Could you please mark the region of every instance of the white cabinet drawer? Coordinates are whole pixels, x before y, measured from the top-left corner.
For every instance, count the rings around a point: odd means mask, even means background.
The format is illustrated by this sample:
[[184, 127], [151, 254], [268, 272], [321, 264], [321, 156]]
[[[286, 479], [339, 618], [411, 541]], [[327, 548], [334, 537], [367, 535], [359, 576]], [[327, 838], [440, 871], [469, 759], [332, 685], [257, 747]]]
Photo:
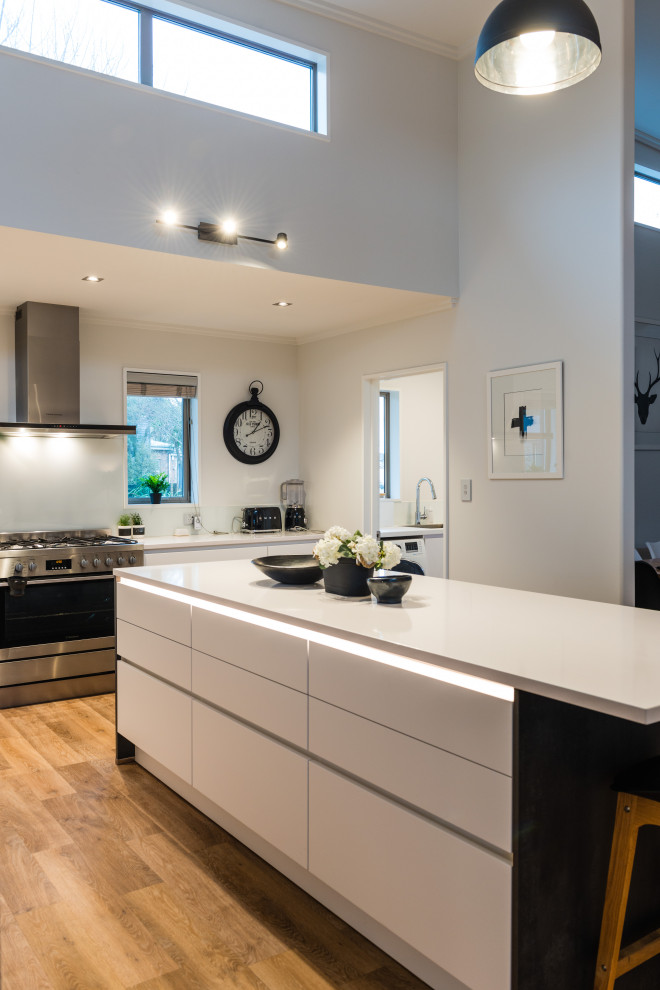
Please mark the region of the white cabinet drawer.
[[301, 865], [307, 868], [307, 790], [308, 760], [301, 755], [197, 701], [193, 701], [193, 786], [235, 818]]
[[312, 696], [505, 774], [512, 774], [512, 733], [513, 705], [507, 701], [382, 663], [365, 659], [315, 643], [310, 643], [309, 674], [309, 691]]
[[120, 656], [138, 666], [152, 672], [165, 679], [190, 691], [191, 683], [191, 651], [189, 647], [118, 619], [117, 624], [117, 652]]
[[432, 746], [413, 738], [314, 699], [309, 700], [309, 755], [316, 755], [353, 775], [454, 826], [506, 851], [512, 848], [512, 782], [510, 777]]
[[205, 547], [188, 546], [155, 551], [145, 551], [144, 562], [145, 566], [160, 564], [175, 564], [198, 563], [206, 561], [221, 561], [243, 559], [251, 559], [262, 554], [264, 548], [259, 546], [221, 547]]
[[193, 627], [192, 640], [194, 649], [303, 692], [307, 692], [307, 644], [304, 640], [257, 625], [228, 617], [193, 606]]
[[194, 694], [257, 726], [302, 748], [307, 748], [307, 699], [306, 695], [268, 679], [194, 650], [192, 656], [192, 689]]
[[310, 761], [310, 809], [309, 868], [311, 872], [472, 990], [510, 990], [511, 914], [511, 867], [503, 860], [350, 781]]
[[117, 664], [117, 696], [118, 700], [117, 727], [118, 732], [186, 782], [191, 784], [191, 697], [120, 660]]
[[280, 544], [268, 544], [268, 556], [283, 555], [311, 555], [314, 547], [317, 541], [311, 542], [296, 542]]
[[189, 605], [164, 596], [143, 591], [119, 581], [117, 585], [117, 613], [118, 617], [136, 626], [153, 631], [167, 638], [189, 646], [191, 641], [191, 610]]

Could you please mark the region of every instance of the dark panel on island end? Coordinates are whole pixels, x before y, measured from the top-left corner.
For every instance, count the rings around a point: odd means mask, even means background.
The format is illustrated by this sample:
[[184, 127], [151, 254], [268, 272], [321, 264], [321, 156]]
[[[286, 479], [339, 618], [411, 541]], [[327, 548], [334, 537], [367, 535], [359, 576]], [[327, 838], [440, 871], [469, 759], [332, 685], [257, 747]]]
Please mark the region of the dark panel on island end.
[[[646, 726], [519, 691], [516, 697], [514, 788], [514, 903], [513, 990], [592, 990], [616, 801], [610, 785], [615, 773], [632, 763], [660, 753], [660, 725]], [[624, 936], [624, 944], [660, 926], [660, 828], [646, 827], [640, 832]], [[657, 990], [660, 986], [660, 955], [617, 980], [617, 990]]]

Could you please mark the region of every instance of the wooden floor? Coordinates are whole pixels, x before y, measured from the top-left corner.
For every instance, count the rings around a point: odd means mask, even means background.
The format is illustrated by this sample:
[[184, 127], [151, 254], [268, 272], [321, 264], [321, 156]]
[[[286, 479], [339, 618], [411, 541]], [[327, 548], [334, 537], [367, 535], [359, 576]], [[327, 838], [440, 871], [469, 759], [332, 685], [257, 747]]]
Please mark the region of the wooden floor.
[[114, 766], [114, 695], [95, 697], [0, 711], [0, 987], [4, 990], [205, 990], [212, 987], [254, 990], [423, 990], [427, 987], [137, 765]]

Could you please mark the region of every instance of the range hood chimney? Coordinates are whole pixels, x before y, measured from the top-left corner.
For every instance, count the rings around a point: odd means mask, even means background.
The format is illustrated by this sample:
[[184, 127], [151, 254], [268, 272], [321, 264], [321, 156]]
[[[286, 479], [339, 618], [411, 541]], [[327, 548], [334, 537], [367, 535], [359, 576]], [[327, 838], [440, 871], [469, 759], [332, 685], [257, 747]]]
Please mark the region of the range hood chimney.
[[79, 311], [77, 307], [31, 302], [26, 302], [16, 310], [15, 327], [16, 423], [0, 423], [0, 436], [31, 436], [60, 435], [99, 438], [134, 435], [137, 427], [122, 425], [93, 425], [80, 423]]

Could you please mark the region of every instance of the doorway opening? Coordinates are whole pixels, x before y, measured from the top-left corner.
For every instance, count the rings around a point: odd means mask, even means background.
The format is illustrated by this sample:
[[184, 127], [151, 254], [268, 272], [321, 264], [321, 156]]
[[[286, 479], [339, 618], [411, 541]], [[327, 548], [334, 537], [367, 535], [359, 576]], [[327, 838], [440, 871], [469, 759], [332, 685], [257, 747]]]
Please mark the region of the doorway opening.
[[369, 374], [363, 377], [364, 447], [364, 531], [372, 533], [418, 525], [443, 529], [444, 574], [447, 575], [447, 442], [446, 363]]

